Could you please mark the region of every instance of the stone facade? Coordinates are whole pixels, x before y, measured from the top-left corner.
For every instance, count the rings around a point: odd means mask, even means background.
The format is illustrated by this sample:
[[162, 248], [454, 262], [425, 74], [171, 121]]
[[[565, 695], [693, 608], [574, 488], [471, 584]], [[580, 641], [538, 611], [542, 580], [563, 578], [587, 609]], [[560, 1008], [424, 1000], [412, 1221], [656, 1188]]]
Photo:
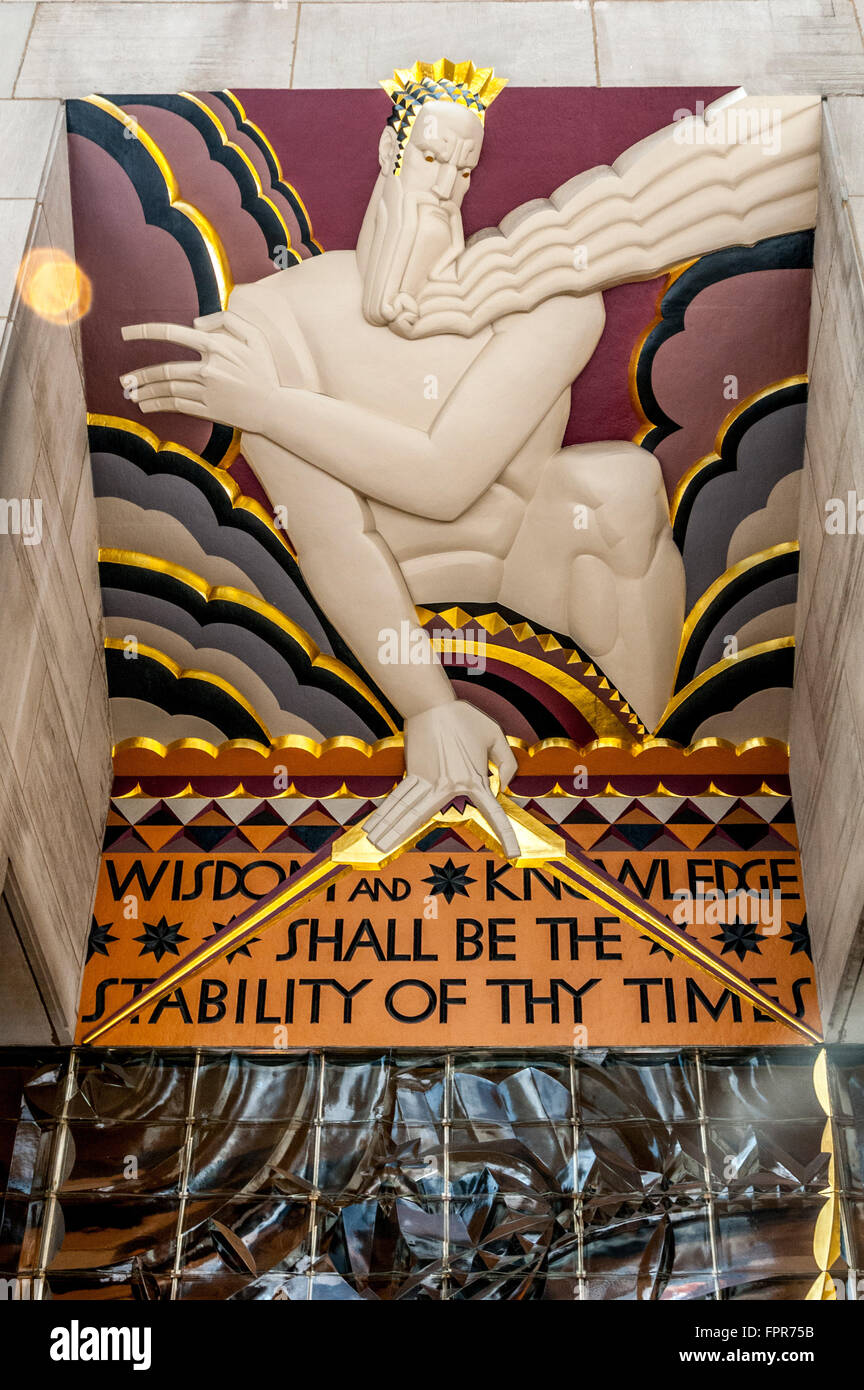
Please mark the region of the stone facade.
[[410, 56], [449, 50], [498, 65], [518, 83], [632, 85], [745, 82], [752, 91], [817, 90], [828, 96], [811, 342], [813, 390], [801, 518], [801, 579], [797, 634], [799, 650], [792, 725], [793, 779], [824, 1013], [834, 1038], [853, 1038], [864, 1024], [864, 924], [864, 624], [864, 569], [860, 537], [825, 534], [825, 502], [854, 490], [864, 497], [864, 289], [861, 259], [864, 237], [864, 56], [860, 17], [850, 0], [516, 0], [512, 3], [185, 3], [56, 2], [0, 4], [0, 311], [3, 335], [0, 362], [0, 490], [4, 497], [41, 497], [46, 529], [41, 546], [24, 547], [19, 538], [0, 536], [0, 865], [30, 966], [7, 919], [0, 916], [0, 948], [18, 951], [5, 990], [20, 1003], [21, 1037], [9, 1037], [7, 999], [0, 993], [9, 1043], [50, 1035], [37, 984], [59, 1039], [69, 1038], [109, 784], [109, 737], [96, 572], [96, 528], [84, 433], [84, 403], [76, 335], [22, 315], [15, 305], [15, 269], [29, 244], [72, 245], [59, 97], [88, 93], [230, 86], [364, 86]]
[[97, 531], [89, 462], [79, 334], [35, 316], [16, 296], [15, 270], [28, 248], [54, 247], [73, 254], [64, 114], [59, 101], [35, 102], [0, 102], [0, 144], [5, 152], [0, 178], [0, 280], [4, 311], [0, 357], [0, 494], [5, 501], [41, 503], [42, 534], [0, 534], [0, 879], [7, 905], [0, 915], [0, 944], [4, 963], [0, 995], [5, 1037], [11, 1043], [71, 1039], [111, 774], [107, 697], [102, 650], [102, 619], [96, 567]]

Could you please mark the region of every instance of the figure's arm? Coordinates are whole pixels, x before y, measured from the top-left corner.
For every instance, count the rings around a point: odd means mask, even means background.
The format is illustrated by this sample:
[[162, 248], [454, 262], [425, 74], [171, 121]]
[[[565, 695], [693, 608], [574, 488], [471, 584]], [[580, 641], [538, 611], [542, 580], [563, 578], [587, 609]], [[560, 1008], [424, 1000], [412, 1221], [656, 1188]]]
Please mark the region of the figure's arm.
[[438, 412], [429, 431], [402, 425], [359, 405], [300, 390], [281, 388], [269, 397], [261, 433], [367, 496], [407, 511], [442, 520], [455, 519], [494, 482], [589, 359], [602, 329], [603, 309], [599, 298], [593, 305], [575, 304], [572, 300], [550, 301], [529, 318], [513, 318], [497, 329]]
[[231, 314], [224, 316], [227, 331], [216, 336], [160, 324], [123, 330], [126, 337], [165, 337], [200, 349], [204, 362], [167, 364], [133, 373], [138, 386], [131, 393], [143, 410], [172, 409], [220, 421], [264, 437], [368, 497], [409, 512], [447, 521], [460, 515], [497, 478], [588, 361], [603, 328], [604, 310], [599, 298], [578, 302], [568, 297], [546, 302], [529, 316], [515, 316], [496, 327], [489, 340], [442, 405], [429, 431], [403, 425], [363, 406], [300, 388], [282, 387], [267, 369], [270, 358], [263, 335]]

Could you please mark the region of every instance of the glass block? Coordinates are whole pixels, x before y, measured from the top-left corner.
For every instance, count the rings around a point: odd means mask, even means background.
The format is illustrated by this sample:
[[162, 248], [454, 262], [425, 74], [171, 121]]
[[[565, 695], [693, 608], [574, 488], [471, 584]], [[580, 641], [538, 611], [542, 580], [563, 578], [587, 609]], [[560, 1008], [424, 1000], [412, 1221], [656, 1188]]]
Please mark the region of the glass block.
[[697, 1086], [693, 1060], [684, 1052], [627, 1052], [611, 1050], [585, 1051], [576, 1054], [576, 1101], [580, 1120], [586, 1123], [608, 1119], [681, 1120], [698, 1117]]
[[171, 1280], [168, 1274], [156, 1275], [148, 1271], [145, 1276], [131, 1264], [111, 1269], [63, 1274], [51, 1273], [46, 1280], [53, 1302], [104, 1301], [166, 1301], [170, 1298]]
[[380, 1188], [408, 1196], [428, 1197], [444, 1195], [445, 1148], [444, 1129], [442, 1125], [394, 1123], [386, 1133], [385, 1155], [380, 1170]]
[[327, 1123], [354, 1123], [388, 1119], [413, 1123], [434, 1122], [442, 1117], [446, 1058], [436, 1054], [401, 1054], [383, 1051], [376, 1053], [326, 1053], [324, 1072], [322, 1118]]
[[0, 1120], [16, 1120], [23, 1115], [31, 1115], [37, 1119], [53, 1118], [55, 1110], [59, 1113], [62, 1082], [68, 1068], [69, 1052], [63, 1049], [12, 1048], [0, 1050]]
[[722, 1299], [726, 1301], [805, 1301], [814, 1279], [789, 1277], [757, 1278], [748, 1279], [742, 1276], [740, 1283], [728, 1283], [730, 1276], [722, 1275], [720, 1279]]
[[74, 1122], [69, 1124], [66, 1133], [65, 1175], [57, 1189], [62, 1196], [91, 1193], [108, 1194], [123, 1197], [141, 1193], [175, 1192], [179, 1189], [186, 1127], [180, 1120], [167, 1124]]
[[[715, 1202], [714, 1208], [717, 1242], [718, 1267], [726, 1284], [776, 1275], [816, 1278], [818, 1268], [813, 1251], [816, 1222], [825, 1202], [817, 1198], [793, 1195]], [[845, 1266], [845, 1257], [834, 1268], [835, 1273]]]
[[864, 1200], [853, 1196], [846, 1200], [846, 1212], [848, 1224], [848, 1235], [851, 1248], [849, 1255], [850, 1262], [855, 1268], [864, 1272]]
[[573, 1112], [569, 1057], [565, 1055], [527, 1053], [518, 1055], [490, 1053], [465, 1055], [458, 1059], [453, 1075], [452, 1117], [493, 1123], [550, 1121], [559, 1123], [569, 1121]]
[[452, 1193], [456, 1194], [488, 1186], [512, 1193], [562, 1194], [572, 1192], [575, 1174], [574, 1161], [574, 1130], [568, 1122], [560, 1125], [530, 1123], [496, 1126], [489, 1124], [476, 1125], [466, 1121], [453, 1123], [450, 1132], [449, 1167]]
[[392, 1282], [424, 1278], [431, 1271], [438, 1274], [444, 1255], [446, 1211], [443, 1203], [435, 1199], [421, 1201], [398, 1197], [371, 1201], [322, 1203], [317, 1208], [319, 1257], [314, 1273], [332, 1272], [351, 1279], [361, 1286], [370, 1279], [386, 1279]]
[[864, 1121], [864, 1047], [838, 1046], [828, 1049], [829, 1071], [835, 1114]]
[[309, 1260], [310, 1203], [289, 1198], [247, 1197], [240, 1196], [218, 1204], [193, 1204], [184, 1211], [183, 1274], [199, 1280], [210, 1279], [213, 1283], [215, 1299], [228, 1295], [218, 1290], [236, 1291], [238, 1277], [244, 1285], [265, 1274], [280, 1272], [306, 1272]]
[[864, 1193], [864, 1115], [861, 1120], [856, 1122], [834, 1121], [834, 1132], [840, 1165], [840, 1182], [847, 1191], [856, 1195]]
[[704, 1193], [706, 1185], [702, 1135], [699, 1124], [664, 1124], [657, 1122], [622, 1121], [614, 1124], [586, 1124], [579, 1129], [579, 1189], [587, 1199], [608, 1194], [656, 1198], [662, 1194]]
[[578, 1289], [578, 1281], [550, 1280], [541, 1275], [536, 1277], [529, 1273], [498, 1277], [477, 1270], [463, 1280], [453, 1276], [450, 1281], [449, 1300], [458, 1301], [574, 1301], [574, 1289]]
[[311, 1121], [316, 1113], [321, 1056], [312, 1052], [286, 1053], [244, 1053], [238, 1052], [210, 1053], [201, 1057], [196, 1085], [195, 1112], [197, 1118], [212, 1121], [266, 1120]]
[[314, 1126], [306, 1123], [264, 1123], [238, 1122], [231, 1124], [208, 1124], [196, 1126], [193, 1132], [187, 1181], [187, 1190], [197, 1196], [249, 1194], [272, 1195], [308, 1194], [312, 1186], [314, 1158]]
[[821, 1151], [825, 1120], [824, 1114], [821, 1121], [769, 1119], [752, 1123], [736, 1124], [712, 1121], [708, 1126], [708, 1148], [712, 1187], [718, 1194], [736, 1198], [749, 1194], [818, 1191], [825, 1187], [828, 1180], [829, 1155]]
[[739, 1120], [783, 1118], [788, 1119], [825, 1119], [813, 1086], [813, 1070], [818, 1054], [816, 1049], [792, 1047], [706, 1052], [702, 1054], [706, 1114], [713, 1118]]
[[612, 1299], [659, 1300], [671, 1282], [701, 1290], [713, 1273], [709, 1210], [705, 1207], [686, 1208], [655, 1202], [650, 1211], [626, 1212], [617, 1220], [609, 1209], [591, 1214], [584, 1231], [584, 1265], [587, 1279], [605, 1284], [607, 1290], [603, 1297]]
[[53, 1127], [46, 1124], [40, 1125], [32, 1120], [0, 1121], [0, 1191], [21, 1196], [44, 1192], [49, 1168]]
[[579, 1245], [572, 1202], [566, 1199], [528, 1198], [495, 1192], [477, 1192], [468, 1197], [457, 1197], [450, 1203], [448, 1232], [451, 1272], [463, 1281], [474, 1274], [524, 1277], [554, 1271], [558, 1277], [577, 1275], [579, 1268]]
[[331, 1194], [372, 1195], [387, 1180], [389, 1155], [391, 1150], [388, 1126], [384, 1123], [363, 1125], [351, 1124], [324, 1124], [320, 1126], [320, 1140], [317, 1172], [314, 1179], [318, 1188], [323, 1192]]
[[634, 1279], [631, 1274], [618, 1275], [612, 1270], [607, 1276], [592, 1277], [581, 1281], [582, 1297], [585, 1301], [715, 1301], [715, 1286], [713, 1276], [708, 1272], [655, 1281]]
[[64, 1196], [60, 1204], [63, 1240], [48, 1267], [55, 1272], [99, 1270], [127, 1264], [138, 1256], [153, 1273], [166, 1273], [172, 1266], [179, 1202], [175, 1197], [88, 1197]]
[[13, 1273], [23, 1269], [35, 1269], [38, 1263], [40, 1234], [44, 1213], [44, 1204], [38, 1201], [34, 1202], [9, 1195], [0, 1206], [0, 1272]]
[[187, 1051], [107, 1049], [82, 1052], [78, 1057], [74, 1090], [69, 1101], [68, 1118], [78, 1120], [164, 1121], [183, 1118], [187, 1112], [189, 1085], [194, 1068], [194, 1054]]

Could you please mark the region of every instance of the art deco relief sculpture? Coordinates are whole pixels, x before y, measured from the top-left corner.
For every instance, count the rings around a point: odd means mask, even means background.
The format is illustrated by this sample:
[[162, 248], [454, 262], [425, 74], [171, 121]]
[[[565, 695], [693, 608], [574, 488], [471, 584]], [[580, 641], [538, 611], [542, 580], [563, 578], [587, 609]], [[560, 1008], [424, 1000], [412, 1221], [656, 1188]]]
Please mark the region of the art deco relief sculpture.
[[[684, 614], [684, 572], [672, 535], [660, 467], [650, 452], [624, 440], [561, 448], [573, 383], [591, 358], [604, 328], [603, 290], [624, 281], [649, 278], [690, 257], [814, 225], [819, 106], [813, 99], [728, 97], [638, 143], [611, 166], [588, 171], [464, 244], [460, 208], [481, 153], [486, 109], [504, 85], [491, 71], [443, 61], [398, 72], [386, 85], [393, 107], [378, 144], [379, 171], [355, 251], [330, 252], [233, 291], [228, 309], [187, 327], [155, 324], [127, 328], [124, 337], [167, 340], [198, 351], [201, 360], [141, 368], [122, 379], [143, 412], [172, 410], [228, 424], [243, 431], [243, 449], [275, 506], [284, 505], [305, 580], [323, 609], [405, 719], [406, 778], [366, 823], [367, 835], [383, 852], [395, 847], [455, 796], [466, 795], [487, 815], [508, 854], [518, 851], [513, 832], [488, 783], [490, 760], [506, 785], [516, 766], [504, 734], [487, 715], [458, 699], [416, 619], [414, 605], [440, 601], [498, 603], [571, 638], [596, 661], [649, 728], [657, 726], [670, 693]], [[411, 663], [381, 664], [382, 633], [410, 630]], [[752, 135], [772, 121], [772, 147]]]

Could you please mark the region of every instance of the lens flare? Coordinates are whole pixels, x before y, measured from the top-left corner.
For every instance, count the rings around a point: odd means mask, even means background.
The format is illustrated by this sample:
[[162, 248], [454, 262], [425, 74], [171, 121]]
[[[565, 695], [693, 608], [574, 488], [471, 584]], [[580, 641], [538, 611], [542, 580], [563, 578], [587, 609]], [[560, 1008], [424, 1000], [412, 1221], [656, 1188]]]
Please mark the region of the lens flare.
[[24, 303], [35, 313], [47, 321], [57, 324], [69, 324], [83, 317], [89, 310], [92, 300], [92, 285], [86, 274], [65, 251], [43, 247], [31, 250], [22, 260], [17, 275], [17, 283]]

